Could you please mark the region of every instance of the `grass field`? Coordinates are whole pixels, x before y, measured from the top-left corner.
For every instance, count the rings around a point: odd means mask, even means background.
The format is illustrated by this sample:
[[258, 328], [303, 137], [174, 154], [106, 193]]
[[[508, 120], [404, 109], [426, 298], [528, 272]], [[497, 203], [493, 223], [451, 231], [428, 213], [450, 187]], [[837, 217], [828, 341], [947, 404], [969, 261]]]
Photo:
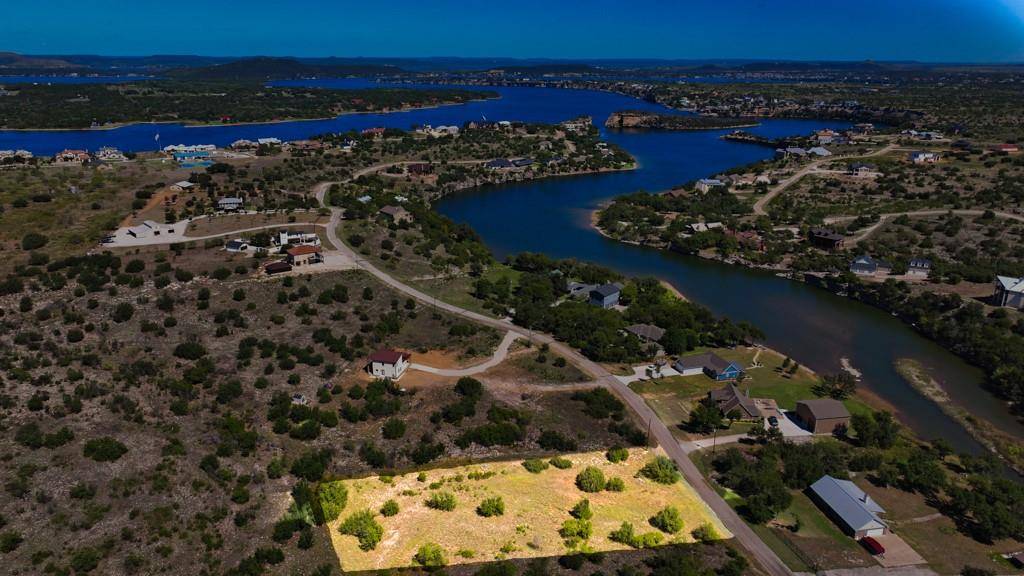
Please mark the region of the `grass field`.
[[[668, 486], [635, 476], [638, 470], [661, 451], [634, 448], [626, 462], [612, 464], [600, 452], [569, 455], [573, 467], [563, 470], [551, 467], [537, 474], [529, 473], [518, 460], [426, 471], [423, 482], [414, 473], [390, 479], [375, 477], [342, 481], [348, 486], [348, 503], [338, 520], [329, 524], [333, 544], [344, 571], [375, 570], [410, 566], [420, 545], [436, 542], [444, 551], [448, 564], [490, 561], [497, 559], [559, 556], [569, 552], [558, 532], [563, 522], [570, 519], [569, 510], [583, 497], [589, 498], [593, 512], [593, 534], [588, 544], [593, 551], [627, 550], [626, 546], [610, 541], [607, 536], [625, 521], [631, 522], [638, 533], [656, 531], [647, 520], [668, 504], [678, 508], [685, 523], [682, 532], [665, 538], [664, 543], [692, 543], [691, 530], [709, 522], [722, 537], [731, 537], [717, 518], [683, 481]], [[384, 531], [381, 541], [374, 550], [361, 551], [355, 538], [338, 533], [338, 524], [355, 512], [368, 509], [376, 513], [389, 498], [398, 502], [399, 512], [392, 517], [376, 516]], [[600, 467], [607, 477], [619, 477], [626, 483], [624, 492], [583, 493], [575, 486], [575, 477], [586, 465]], [[453, 493], [458, 501], [454, 511], [439, 511], [426, 507], [424, 502], [435, 490]], [[506, 512], [501, 516], [486, 518], [477, 515], [475, 508], [484, 498], [502, 496]]]

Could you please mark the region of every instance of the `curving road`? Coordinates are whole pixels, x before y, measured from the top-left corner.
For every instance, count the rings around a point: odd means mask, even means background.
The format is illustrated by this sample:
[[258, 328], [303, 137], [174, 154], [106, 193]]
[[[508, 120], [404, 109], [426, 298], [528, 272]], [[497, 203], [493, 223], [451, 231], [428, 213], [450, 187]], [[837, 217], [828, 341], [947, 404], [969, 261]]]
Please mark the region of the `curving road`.
[[[848, 239], [847, 242], [855, 244], [865, 239], [875, 232], [889, 220], [900, 216], [917, 217], [939, 216], [947, 214], [952, 214], [962, 216], [981, 216], [987, 211], [980, 209], [924, 209], [922, 210], [888, 213], [880, 214], [877, 222], [861, 230], [854, 236]], [[1007, 219], [1024, 222], [1024, 215], [998, 211], [990, 211], [998, 218]], [[854, 220], [859, 216], [834, 216], [823, 219], [826, 224], [830, 224]]]
[[464, 368], [454, 369], [450, 369], [438, 368], [415, 363], [410, 364], [411, 369], [447, 377], [460, 377], [478, 375], [502, 363], [508, 356], [509, 349], [515, 340], [519, 339], [522, 336], [517, 332], [509, 330], [506, 334], [493, 355], [489, 359], [484, 362]]
[[[331, 211], [331, 219], [327, 229], [328, 238], [338, 251], [356, 262], [359, 267], [389, 287], [421, 302], [484, 325], [507, 332], [506, 339], [512, 337], [528, 339], [538, 344], [547, 344], [549, 348], [576, 365], [593, 378], [596, 384], [609, 389], [622, 399], [639, 418], [647, 424], [648, 433], [676, 464], [689, 484], [761, 567], [771, 576], [792, 576], [793, 572], [780, 559], [715, 491], [687, 455], [694, 447], [687, 450], [642, 398], [602, 366], [584, 356], [579, 352], [548, 335], [531, 331], [527, 333], [507, 320], [493, 318], [444, 302], [401, 282], [362, 258], [337, 236], [337, 229], [341, 223], [342, 209], [329, 207]], [[314, 190], [321, 203], [332, 182], [315, 185]]]
[[895, 143], [889, 145], [864, 155], [855, 155], [831, 156], [814, 161], [806, 165], [791, 176], [780, 182], [761, 198], [756, 201], [753, 207], [753, 211], [755, 215], [767, 215], [766, 207], [772, 200], [792, 185], [807, 175], [818, 171], [818, 167], [827, 163], [847, 159], [867, 158], [880, 155], [894, 150], [898, 147]]

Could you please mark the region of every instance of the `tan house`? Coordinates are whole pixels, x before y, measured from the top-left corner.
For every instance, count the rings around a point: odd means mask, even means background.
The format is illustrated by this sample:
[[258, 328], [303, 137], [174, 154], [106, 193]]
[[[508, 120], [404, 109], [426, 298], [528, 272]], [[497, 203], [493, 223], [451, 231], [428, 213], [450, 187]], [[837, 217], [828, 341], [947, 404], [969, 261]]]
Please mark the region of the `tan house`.
[[798, 417], [804, 424], [806, 429], [816, 434], [831, 434], [840, 426], [849, 426], [850, 413], [840, 401], [829, 398], [807, 400], [798, 401], [796, 407], [796, 413]]
[[400, 206], [395, 206], [390, 205], [382, 207], [379, 211], [379, 213], [389, 218], [396, 223], [403, 222], [412, 222], [413, 218], [412, 214], [407, 210]]
[[322, 250], [319, 246], [303, 245], [288, 249], [287, 254], [287, 263], [294, 267], [298, 267], [315, 264], [323, 262]]

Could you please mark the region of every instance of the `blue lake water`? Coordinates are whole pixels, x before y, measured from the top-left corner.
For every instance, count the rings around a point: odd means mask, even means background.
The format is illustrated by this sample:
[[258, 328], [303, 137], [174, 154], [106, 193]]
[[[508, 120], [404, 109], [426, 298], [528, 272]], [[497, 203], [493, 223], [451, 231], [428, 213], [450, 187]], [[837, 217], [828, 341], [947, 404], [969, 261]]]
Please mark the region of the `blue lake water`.
[[[766, 343], [819, 372], [836, 372], [844, 356], [863, 374], [863, 383], [897, 410], [902, 420], [925, 438], [944, 437], [958, 449], [977, 453], [981, 448], [966, 431], [903, 381], [894, 370], [893, 361], [904, 356], [921, 360], [957, 402], [1005, 430], [1024, 437], [1024, 428], [998, 399], [979, 389], [983, 374], [880, 310], [766, 273], [620, 243], [603, 238], [589, 227], [589, 213], [607, 199], [636, 190], [657, 191], [728, 168], [763, 159], [772, 153], [766, 148], [721, 140], [722, 131], [676, 132], [623, 132], [602, 130], [605, 137], [638, 157], [639, 170], [488, 187], [449, 196], [436, 205], [443, 214], [474, 227], [499, 258], [520, 251], [542, 252], [555, 257], [573, 257], [607, 266], [629, 275], [653, 275], [669, 281], [689, 298], [736, 320], [749, 320], [766, 332]], [[495, 89], [502, 98], [456, 106], [382, 114], [353, 114], [327, 120], [244, 126], [186, 127], [178, 124], [136, 125], [110, 130], [0, 132], [0, 149], [21, 148], [47, 155], [65, 148], [95, 149], [106, 144], [133, 151], [152, 150], [169, 143], [226, 145], [239, 138], [275, 137], [290, 141], [318, 134], [379, 126], [406, 128], [418, 124], [458, 124], [477, 119], [557, 122], [583, 114], [591, 115], [599, 126], [613, 110], [629, 109], [663, 110], [661, 106], [605, 92], [516, 87]], [[750, 131], [769, 137], [802, 134], [824, 127], [843, 128], [847, 123], [797, 120], [770, 120]], [[379, 85], [366, 80], [350, 79], [278, 83], [347, 89]]]

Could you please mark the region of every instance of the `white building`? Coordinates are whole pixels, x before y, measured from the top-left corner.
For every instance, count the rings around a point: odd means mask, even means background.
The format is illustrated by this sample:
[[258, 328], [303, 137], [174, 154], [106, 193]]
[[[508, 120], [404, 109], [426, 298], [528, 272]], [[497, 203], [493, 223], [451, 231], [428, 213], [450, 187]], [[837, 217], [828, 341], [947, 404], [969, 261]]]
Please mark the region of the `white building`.
[[721, 180], [715, 179], [710, 179], [706, 178], [698, 181], [695, 187], [699, 192], [705, 193], [709, 192], [713, 188], [723, 186], [725, 185]]
[[372, 376], [396, 381], [402, 377], [409, 367], [411, 356], [410, 354], [390, 349], [381, 349], [371, 355], [367, 366], [367, 370]]
[[166, 235], [175, 233], [175, 224], [162, 224], [151, 220], [147, 220], [141, 225], [128, 228], [128, 234], [136, 238], [147, 238], [157, 236]]
[[183, 192], [188, 190], [194, 187], [196, 184], [189, 181], [181, 181], [171, 185], [170, 188], [172, 191]]
[[319, 236], [314, 233], [310, 233], [295, 231], [280, 231], [278, 239], [279, 246], [290, 245], [294, 246], [301, 245], [306, 245], [319, 246], [321, 242]]

